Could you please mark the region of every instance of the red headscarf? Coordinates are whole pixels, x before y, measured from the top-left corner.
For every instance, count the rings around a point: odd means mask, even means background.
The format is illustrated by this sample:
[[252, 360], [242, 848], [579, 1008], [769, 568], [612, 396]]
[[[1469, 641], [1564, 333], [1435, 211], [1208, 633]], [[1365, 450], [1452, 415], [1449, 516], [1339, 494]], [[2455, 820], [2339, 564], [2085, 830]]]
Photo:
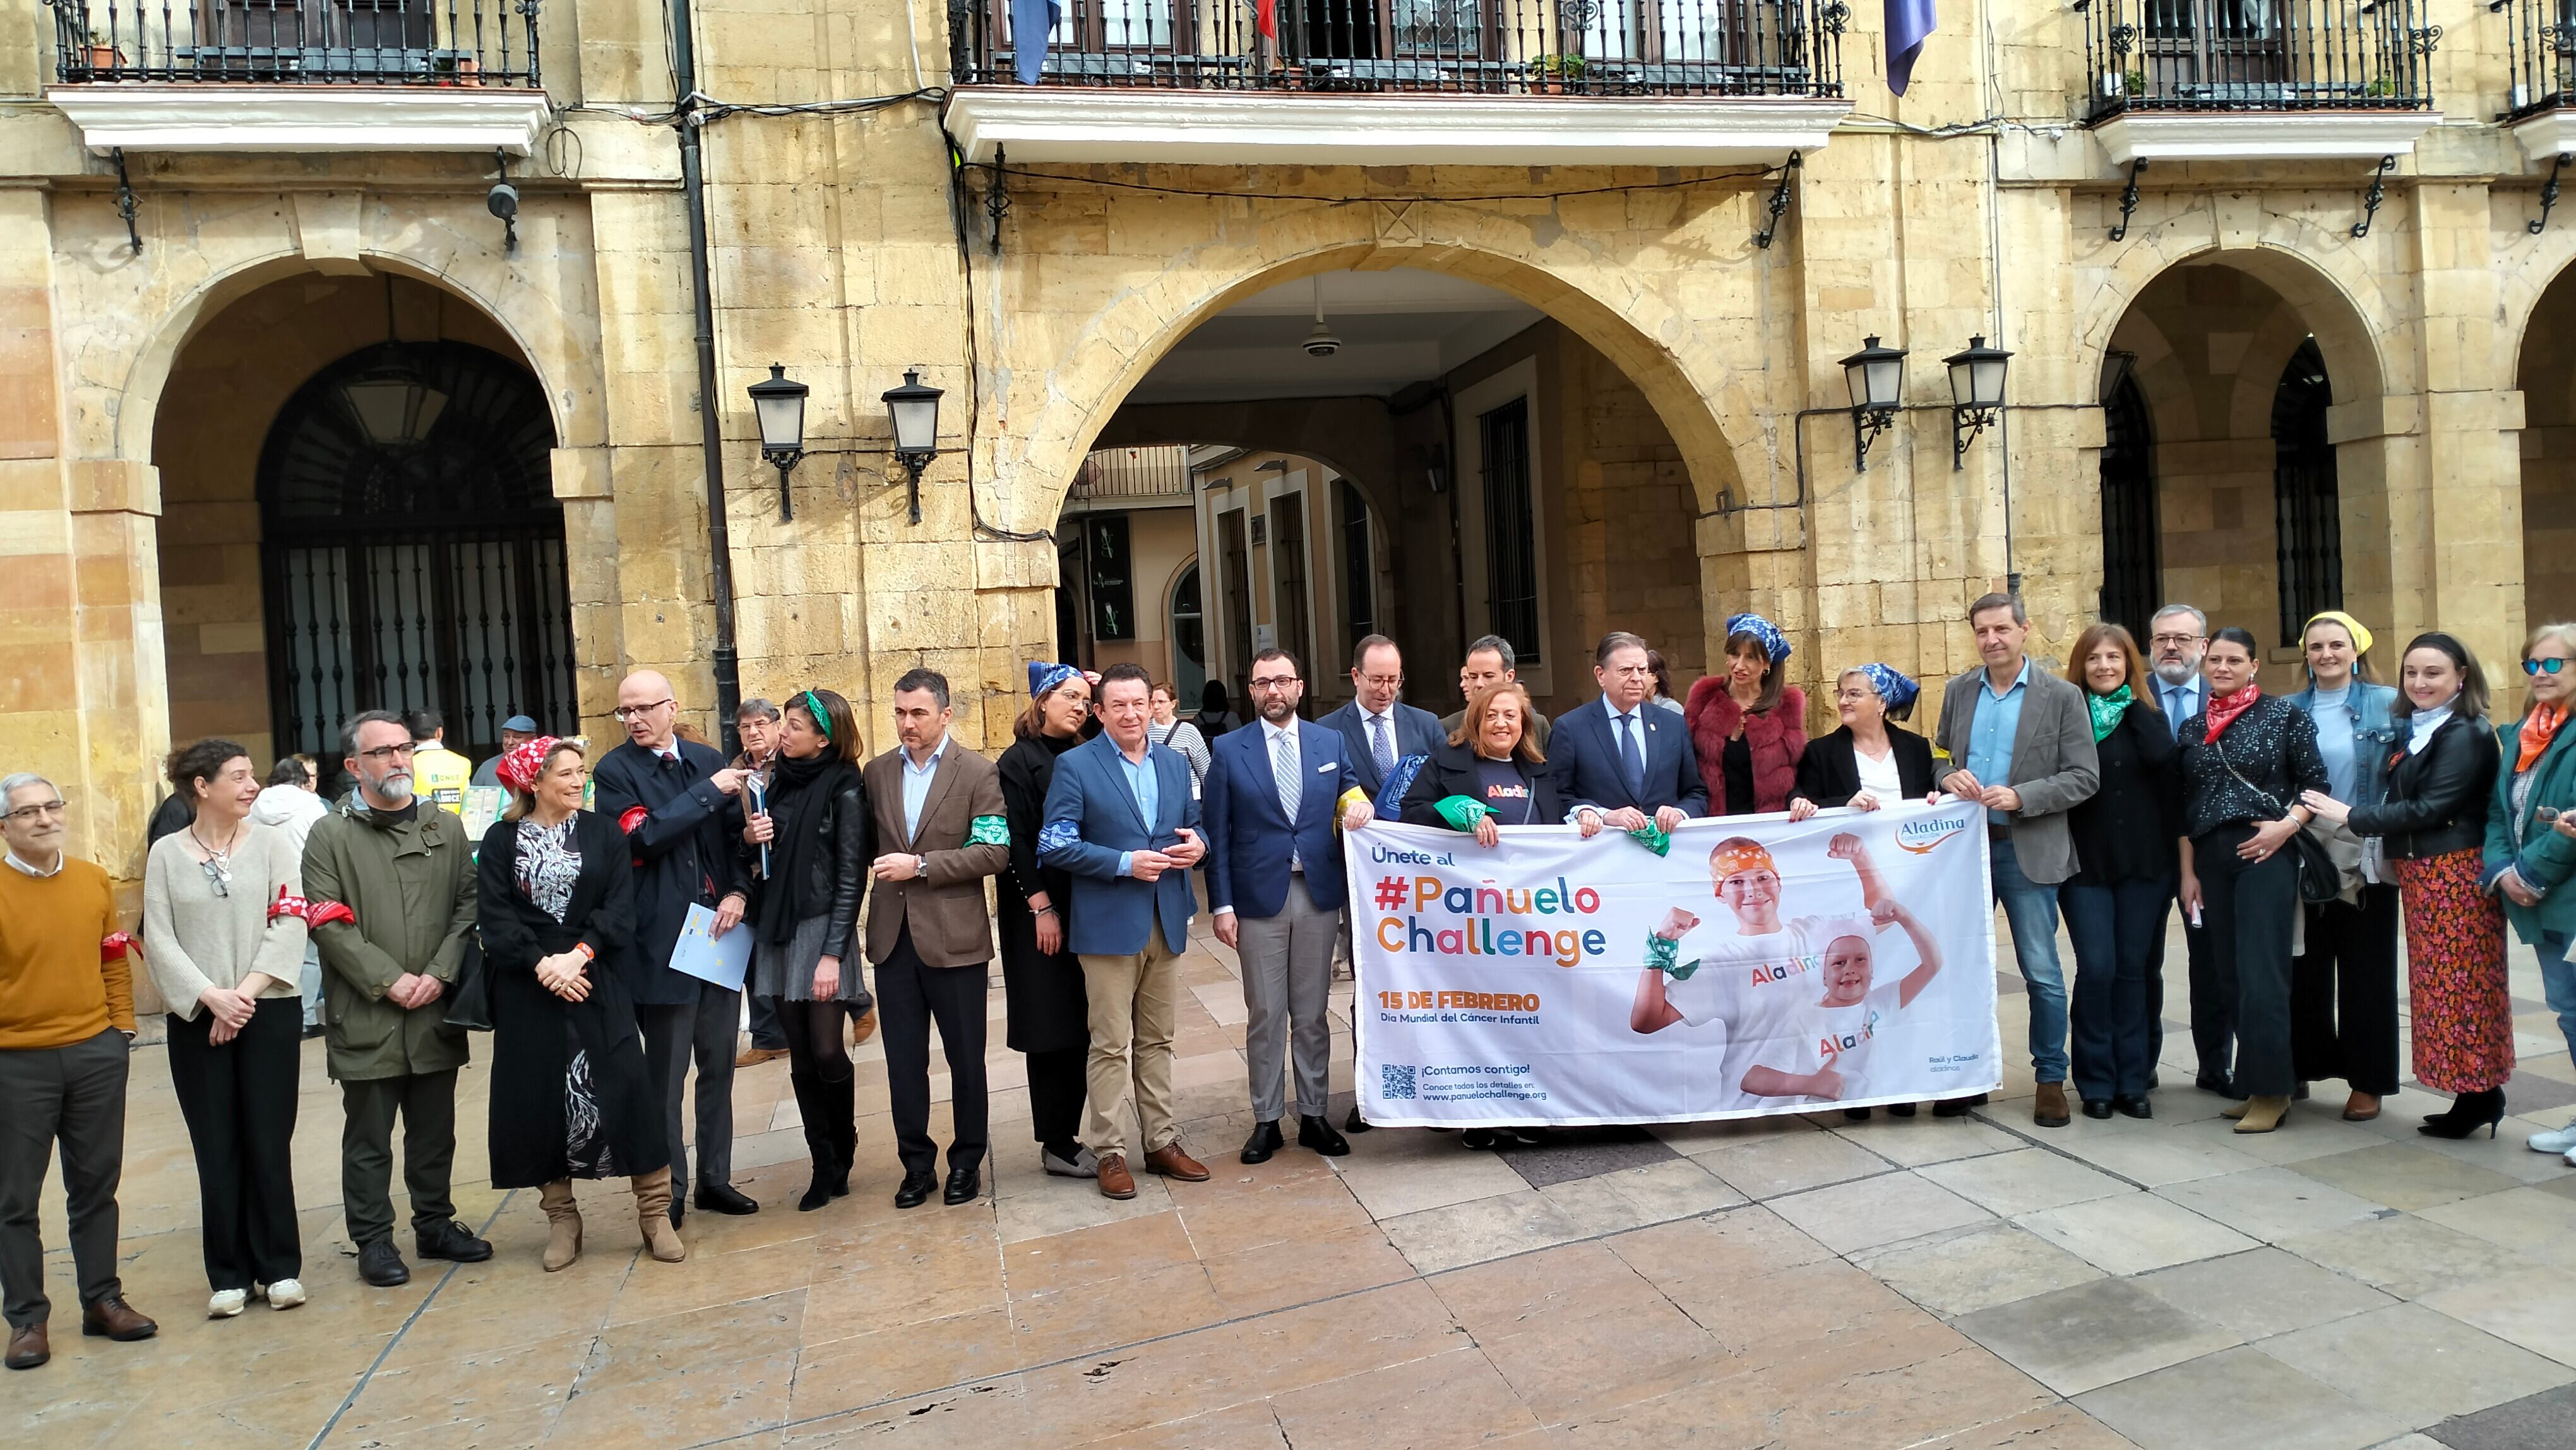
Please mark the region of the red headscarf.
[[495, 777], [506, 787], [514, 792], [523, 794], [531, 791], [547, 757], [560, 742], [558, 738], [548, 735], [526, 741], [504, 753], [495, 767]]
[[2211, 695], [2206, 708], [2207, 718], [2203, 742], [2213, 741], [2236, 718], [2248, 710], [2261, 695], [2259, 683], [2250, 681], [2231, 695]]

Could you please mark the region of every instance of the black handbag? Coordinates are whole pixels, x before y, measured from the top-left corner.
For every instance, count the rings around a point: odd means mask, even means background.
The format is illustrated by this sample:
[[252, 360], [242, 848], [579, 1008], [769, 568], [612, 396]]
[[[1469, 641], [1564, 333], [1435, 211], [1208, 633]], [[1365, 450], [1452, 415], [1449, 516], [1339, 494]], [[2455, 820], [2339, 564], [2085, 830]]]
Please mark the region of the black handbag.
[[447, 1025], [468, 1031], [489, 1032], [493, 1030], [484, 959], [478, 931], [468, 935], [456, 980], [448, 995]]
[[[2302, 828], [2294, 832], [2290, 842], [2296, 864], [2298, 891], [2305, 904], [2320, 904], [2338, 899], [2342, 891], [2342, 873], [2323, 842], [2307, 830]], [[2205, 734], [2204, 738], [2230, 775], [2280, 811], [2278, 819], [2289, 819], [2289, 807], [2243, 776], [2227, 758], [2223, 744]]]

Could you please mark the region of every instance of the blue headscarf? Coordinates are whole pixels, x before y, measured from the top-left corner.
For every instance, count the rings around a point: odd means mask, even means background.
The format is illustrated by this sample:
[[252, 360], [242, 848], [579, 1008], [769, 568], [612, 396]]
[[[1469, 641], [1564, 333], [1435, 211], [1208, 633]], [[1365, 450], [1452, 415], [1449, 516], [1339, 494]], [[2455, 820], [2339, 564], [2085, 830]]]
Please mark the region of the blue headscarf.
[[1081, 674], [1077, 668], [1061, 663], [1034, 661], [1027, 665], [1032, 699], [1042, 698], [1069, 678]]
[[1901, 711], [1918, 697], [1920, 689], [1916, 681], [1890, 666], [1880, 662], [1872, 662], [1854, 667], [1869, 680], [1889, 711]]
[[1729, 639], [1739, 635], [1750, 635], [1762, 645], [1772, 667], [1776, 668], [1794, 652], [1781, 629], [1756, 613], [1745, 612], [1730, 616], [1725, 627]]

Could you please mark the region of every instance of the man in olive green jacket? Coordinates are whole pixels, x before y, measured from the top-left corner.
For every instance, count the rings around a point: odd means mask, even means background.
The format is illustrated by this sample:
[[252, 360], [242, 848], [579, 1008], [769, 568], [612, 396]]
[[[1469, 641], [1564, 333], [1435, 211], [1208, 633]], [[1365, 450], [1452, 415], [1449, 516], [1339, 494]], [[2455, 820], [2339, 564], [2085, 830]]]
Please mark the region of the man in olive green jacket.
[[465, 1034], [446, 1022], [445, 994], [458, 975], [477, 914], [473, 851], [458, 816], [415, 798], [410, 735], [397, 716], [374, 710], [354, 717], [343, 730], [344, 764], [359, 783], [353, 799], [311, 827], [302, 868], [313, 938], [326, 969], [323, 1012], [328, 1068], [344, 1094], [343, 1191], [345, 1219], [364, 1281], [382, 1288], [407, 1283], [410, 1271], [392, 1241], [395, 1220], [390, 1195], [393, 1129], [397, 1112], [403, 1120], [405, 1176], [419, 1256], [469, 1263], [489, 1259], [492, 1248], [455, 1219], [449, 1181], [454, 1153], [456, 1076], [469, 1057]]

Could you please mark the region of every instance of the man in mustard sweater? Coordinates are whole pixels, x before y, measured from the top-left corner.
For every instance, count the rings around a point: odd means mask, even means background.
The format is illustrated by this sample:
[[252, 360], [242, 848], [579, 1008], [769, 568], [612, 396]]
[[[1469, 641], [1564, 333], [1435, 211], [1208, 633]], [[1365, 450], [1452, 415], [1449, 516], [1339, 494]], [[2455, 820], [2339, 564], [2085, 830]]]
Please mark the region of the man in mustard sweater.
[[84, 1335], [127, 1341], [149, 1338], [158, 1325], [124, 1303], [117, 1265], [118, 1211], [129, 1045], [136, 1029], [126, 948], [107, 875], [97, 864], [67, 856], [65, 806], [55, 786], [37, 775], [13, 774], [0, 779], [0, 833], [7, 845], [0, 867], [0, 1102], [9, 1106], [0, 1116], [0, 1289], [10, 1333], [4, 1362], [10, 1370], [34, 1369], [50, 1358], [42, 1246], [37, 1221], [40, 1191], [59, 1141]]

